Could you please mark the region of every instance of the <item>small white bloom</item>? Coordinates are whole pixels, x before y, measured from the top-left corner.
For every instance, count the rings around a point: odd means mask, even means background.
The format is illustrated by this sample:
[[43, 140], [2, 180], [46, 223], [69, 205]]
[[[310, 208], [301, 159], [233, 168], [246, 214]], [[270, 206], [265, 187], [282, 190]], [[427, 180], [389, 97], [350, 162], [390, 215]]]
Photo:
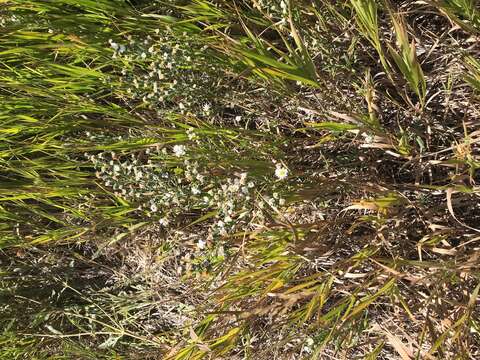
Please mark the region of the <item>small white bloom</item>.
[[186, 131], [189, 141], [190, 140], [196, 140], [198, 139], [198, 135], [195, 132], [194, 128], [192, 127], [190, 128]]
[[277, 166], [276, 170], [275, 171], [275, 175], [278, 179], [283, 180], [288, 177], [288, 169], [281, 166]]
[[241, 185], [245, 184], [247, 176], [247, 173], [242, 173], [240, 176], [240, 184], [243, 184]]
[[196, 187], [192, 187], [191, 191], [193, 195], [197, 195], [201, 193], [201, 191]]
[[168, 226], [169, 225], [169, 221], [165, 216], [163, 219], [162, 217], [159, 221], [160, 225], [164, 226]]
[[362, 133], [363, 136], [366, 143], [373, 143], [374, 141], [374, 137], [366, 133]]
[[155, 203], [152, 203], [150, 207], [150, 210], [153, 212], [157, 212], [158, 210], [158, 208]]
[[199, 249], [201, 250], [205, 248], [206, 244], [206, 242], [200, 239], [197, 243], [198, 250]]
[[175, 156], [180, 157], [184, 155], [185, 155], [186, 151], [184, 150], [186, 150], [184, 145], [176, 145], [173, 147], [173, 151], [175, 155]]

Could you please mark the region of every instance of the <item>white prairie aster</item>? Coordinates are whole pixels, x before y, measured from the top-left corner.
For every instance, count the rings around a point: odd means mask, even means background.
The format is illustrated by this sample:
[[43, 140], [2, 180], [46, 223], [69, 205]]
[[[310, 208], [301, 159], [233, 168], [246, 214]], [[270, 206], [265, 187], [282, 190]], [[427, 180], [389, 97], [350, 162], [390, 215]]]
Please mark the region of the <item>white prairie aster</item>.
[[110, 40], [109, 42], [112, 49], [116, 51], [118, 50], [119, 46], [118, 44]]
[[185, 146], [183, 145], [176, 145], [173, 147], [173, 151], [175, 155], [175, 156], [180, 157], [184, 155], [185, 155], [186, 151], [185, 150]]
[[201, 250], [205, 248], [206, 244], [206, 242], [200, 239], [197, 243], [198, 250], [199, 249]]
[[275, 175], [278, 179], [283, 180], [288, 177], [288, 169], [284, 167], [280, 166], [277, 165], [277, 167], [275, 171]]

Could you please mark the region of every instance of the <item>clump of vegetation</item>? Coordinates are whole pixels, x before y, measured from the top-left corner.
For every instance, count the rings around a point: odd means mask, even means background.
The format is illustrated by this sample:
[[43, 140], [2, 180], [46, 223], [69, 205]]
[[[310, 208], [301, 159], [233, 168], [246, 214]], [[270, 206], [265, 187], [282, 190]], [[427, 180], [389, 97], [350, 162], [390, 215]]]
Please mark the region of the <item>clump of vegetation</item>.
[[477, 359], [480, 355], [478, 243], [480, 228], [479, 175], [480, 163], [480, 110], [479, 10], [475, 1], [393, 2], [388, 1], [270, 0], [69, 1], [0, 0], [0, 117], [0, 310], [0, 359], [200, 359], [204, 358], [313, 359]]

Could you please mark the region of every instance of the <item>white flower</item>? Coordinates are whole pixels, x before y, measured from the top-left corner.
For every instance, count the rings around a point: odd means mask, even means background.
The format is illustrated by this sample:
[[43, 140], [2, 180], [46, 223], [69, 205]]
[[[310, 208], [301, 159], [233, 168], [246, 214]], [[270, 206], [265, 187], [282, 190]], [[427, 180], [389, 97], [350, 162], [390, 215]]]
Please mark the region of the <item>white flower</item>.
[[156, 204], [152, 203], [150, 207], [150, 210], [153, 212], [157, 212], [158, 210], [158, 206], [157, 208]]
[[312, 338], [308, 337], [305, 342], [303, 347], [303, 351], [306, 353], [312, 353], [313, 351], [314, 340]]
[[197, 134], [195, 134], [194, 128], [189, 128], [186, 133], [187, 133], [188, 139], [191, 140], [197, 140], [198, 138]]
[[374, 141], [374, 137], [366, 133], [362, 133], [363, 136], [366, 143], [373, 143]]
[[211, 108], [210, 104], [206, 103], [203, 105], [203, 110], [205, 113], [209, 113]]
[[201, 193], [201, 191], [196, 187], [192, 187], [191, 191], [193, 195], [197, 195]]
[[247, 176], [247, 173], [241, 173], [240, 178], [240, 184], [243, 184], [241, 185], [245, 184]]
[[278, 166], [277, 164], [277, 167], [275, 171], [275, 175], [278, 179], [283, 180], [288, 177], [288, 169], [281, 166], [282, 165]]
[[169, 221], [168, 219], [164, 217], [163, 219], [162, 217], [159, 221], [160, 225], [164, 226], [168, 226], [169, 225]]
[[205, 248], [206, 244], [206, 242], [200, 239], [197, 243], [197, 247], [201, 250]]
[[180, 157], [184, 155], [185, 155], [186, 151], [185, 150], [185, 146], [183, 145], [176, 145], [173, 147], [173, 151], [175, 155], [175, 156]]

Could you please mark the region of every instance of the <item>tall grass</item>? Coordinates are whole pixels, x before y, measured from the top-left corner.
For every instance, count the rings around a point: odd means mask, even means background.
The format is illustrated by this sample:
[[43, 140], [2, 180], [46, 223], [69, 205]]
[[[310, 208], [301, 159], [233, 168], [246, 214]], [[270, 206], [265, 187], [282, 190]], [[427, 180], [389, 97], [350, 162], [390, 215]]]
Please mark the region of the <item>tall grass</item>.
[[471, 40], [477, 29], [475, 2], [448, 1], [417, 4], [368, 1], [137, 1], [6, 1], [0, 2], [0, 120], [0, 262], [0, 358], [200, 359], [205, 358], [332, 358], [473, 359], [479, 356], [478, 292], [480, 287], [477, 263], [479, 222], [478, 193], [479, 146], [478, 111], [478, 50]]

